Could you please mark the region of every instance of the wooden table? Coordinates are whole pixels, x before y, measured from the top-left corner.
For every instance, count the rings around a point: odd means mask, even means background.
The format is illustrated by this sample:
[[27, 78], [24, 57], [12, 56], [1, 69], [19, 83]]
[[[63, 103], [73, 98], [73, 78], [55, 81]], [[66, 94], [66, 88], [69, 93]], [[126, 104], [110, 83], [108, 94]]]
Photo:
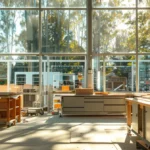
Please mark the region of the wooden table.
[[127, 110], [126, 108], [127, 112], [126, 111], [127, 115], [127, 124], [130, 128], [132, 130], [139, 135], [150, 144], [150, 126], [149, 128], [150, 120], [149, 118], [150, 114], [150, 96], [149, 98], [141, 97], [137, 97], [135, 98], [126, 98], [126, 102]]

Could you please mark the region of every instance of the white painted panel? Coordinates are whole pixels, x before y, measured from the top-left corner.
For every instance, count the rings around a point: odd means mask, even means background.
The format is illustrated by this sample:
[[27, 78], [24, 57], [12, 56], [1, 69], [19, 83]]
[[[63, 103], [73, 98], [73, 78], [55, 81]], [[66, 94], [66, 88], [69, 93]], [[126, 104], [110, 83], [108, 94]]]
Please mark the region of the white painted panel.
[[146, 128], [145, 126], [146, 130], [146, 138], [150, 143], [150, 108], [146, 107], [146, 112], [147, 110], [145, 118], [146, 119], [145, 123], [146, 121]]
[[137, 116], [138, 112], [138, 105], [136, 104], [132, 104], [132, 122], [131, 126], [134, 131], [138, 133], [138, 114]]

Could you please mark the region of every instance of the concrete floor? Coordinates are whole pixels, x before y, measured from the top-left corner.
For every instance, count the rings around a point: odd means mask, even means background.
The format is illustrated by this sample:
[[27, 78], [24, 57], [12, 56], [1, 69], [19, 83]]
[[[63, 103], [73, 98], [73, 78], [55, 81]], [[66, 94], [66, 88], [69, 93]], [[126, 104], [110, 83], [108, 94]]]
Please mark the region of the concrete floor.
[[126, 118], [118, 116], [107, 117], [101, 116], [93, 116], [89, 117], [85, 116], [64, 116], [60, 119], [58, 115], [43, 114], [45, 115], [41, 116], [22, 117], [22, 122], [16, 125], [9, 128], [0, 128], [0, 150], [136, 150], [135, 142], [138, 137], [134, 133], [128, 134], [126, 123]]

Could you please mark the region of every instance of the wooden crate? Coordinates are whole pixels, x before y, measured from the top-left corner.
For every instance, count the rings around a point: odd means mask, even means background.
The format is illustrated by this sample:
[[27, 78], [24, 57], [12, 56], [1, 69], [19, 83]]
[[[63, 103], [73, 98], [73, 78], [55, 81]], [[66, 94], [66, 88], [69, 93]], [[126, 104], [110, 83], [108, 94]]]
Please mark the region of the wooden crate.
[[92, 95], [93, 93], [93, 88], [76, 88], [75, 91], [76, 95]]

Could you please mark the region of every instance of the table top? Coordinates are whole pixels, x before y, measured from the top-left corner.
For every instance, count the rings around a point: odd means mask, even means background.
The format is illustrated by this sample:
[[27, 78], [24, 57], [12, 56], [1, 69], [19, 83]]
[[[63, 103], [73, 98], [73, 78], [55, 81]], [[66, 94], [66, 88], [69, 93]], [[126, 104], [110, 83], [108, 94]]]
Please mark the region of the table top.
[[20, 94], [21, 93], [9, 92], [0, 92], [0, 98], [14, 98], [14, 99], [18, 98], [18, 97]]
[[150, 99], [148, 98], [140, 97], [136, 97], [134, 98], [126, 98], [126, 101], [128, 101], [132, 103], [136, 103], [141, 105], [150, 107]]

